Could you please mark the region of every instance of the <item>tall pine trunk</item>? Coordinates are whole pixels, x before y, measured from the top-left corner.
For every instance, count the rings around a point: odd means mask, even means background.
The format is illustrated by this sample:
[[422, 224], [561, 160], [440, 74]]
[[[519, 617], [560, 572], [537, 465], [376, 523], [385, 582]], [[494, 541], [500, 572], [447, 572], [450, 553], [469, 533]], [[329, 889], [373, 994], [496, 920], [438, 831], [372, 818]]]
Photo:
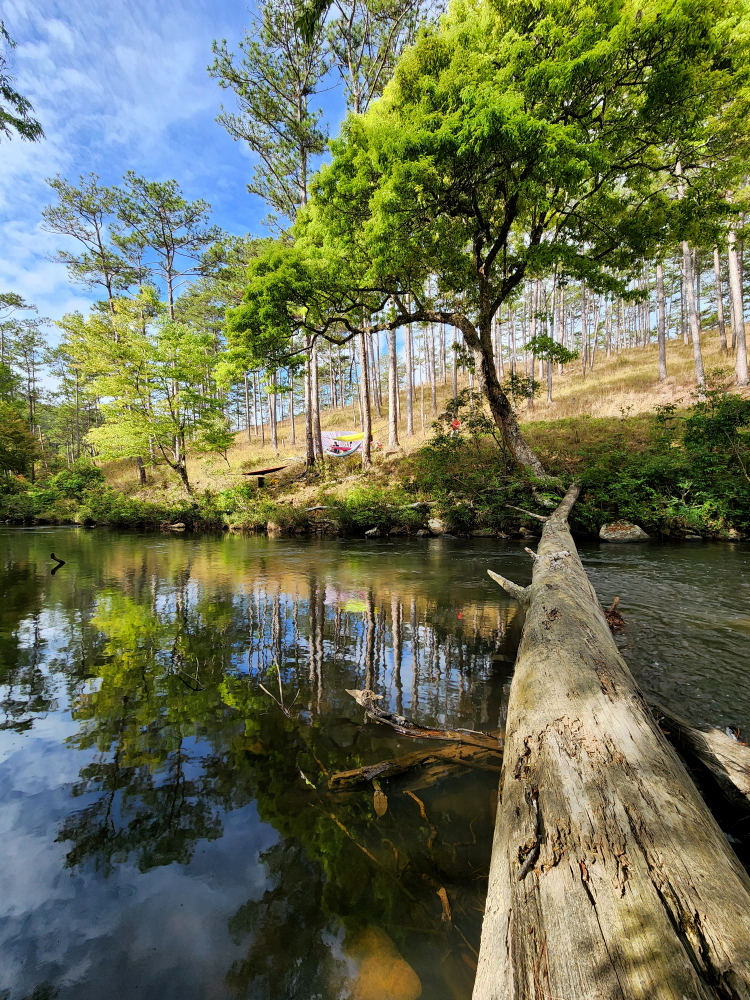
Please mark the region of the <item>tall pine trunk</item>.
[[656, 266], [657, 317], [658, 361], [658, 382], [662, 382], [667, 378], [666, 359], [666, 316], [664, 286], [663, 266], [659, 261]]
[[305, 428], [306, 462], [308, 468], [313, 467], [315, 460], [315, 454], [313, 424], [312, 396], [311, 385], [311, 366], [312, 368], [310, 339], [308, 335], [307, 340], [307, 349], [305, 357], [304, 384]]
[[315, 456], [323, 463], [323, 453], [320, 420], [319, 382], [318, 373], [318, 356], [317, 343], [315, 343], [312, 350], [311, 369], [311, 389], [314, 447]]
[[405, 391], [406, 413], [406, 432], [408, 437], [412, 437], [414, 433], [413, 416], [413, 401], [414, 397], [413, 374], [412, 328], [410, 323], [405, 329]]
[[720, 257], [718, 247], [715, 246], [713, 251], [717, 309], [717, 321], [719, 333], [721, 350], [725, 356], [728, 352], [725, 324], [723, 301], [723, 295]]
[[733, 330], [733, 345], [736, 344], [736, 377], [737, 385], [744, 386], [748, 384], [748, 368], [744, 316], [744, 309], [740, 260], [737, 245], [736, 235], [733, 229], [729, 230], [728, 247], [730, 290], [732, 300]]
[[367, 368], [367, 349], [365, 337], [365, 332], [360, 332], [357, 337], [359, 351], [360, 369], [360, 390], [359, 394], [362, 414], [362, 427], [364, 435], [362, 450], [362, 465], [365, 470], [371, 466], [371, 421], [369, 383]]
[[397, 370], [396, 331], [391, 329], [388, 333], [388, 409], [389, 431], [389, 449], [399, 449], [398, 430], [398, 391]]
[[700, 342], [700, 322], [696, 308], [692, 253], [686, 240], [682, 242], [683, 266], [685, 293], [692, 343], [697, 386], [702, 390], [705, 386], [705, 377]]

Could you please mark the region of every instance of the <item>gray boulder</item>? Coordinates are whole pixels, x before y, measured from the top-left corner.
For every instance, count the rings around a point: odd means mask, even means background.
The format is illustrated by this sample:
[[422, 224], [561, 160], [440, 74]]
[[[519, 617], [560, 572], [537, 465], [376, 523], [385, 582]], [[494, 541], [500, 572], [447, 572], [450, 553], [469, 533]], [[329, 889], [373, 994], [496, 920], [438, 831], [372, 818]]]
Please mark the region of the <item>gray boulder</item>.
[[365, 538], [378, 538], [382, 535], [379, 527], [375, 527], [365, 531]]
[[449, 528], [446, 522], [442, 518], [434, 517], [428, 520], [428, 527], [431, 533], [435, 535], [442, 535], [448, 532]]
[[625, 520], [620, 520], [602, 526], [599, 533], [599, 538], [607, 542], [620, 543], [646, 541], [650, 540], [650, 536], [639, 526]]

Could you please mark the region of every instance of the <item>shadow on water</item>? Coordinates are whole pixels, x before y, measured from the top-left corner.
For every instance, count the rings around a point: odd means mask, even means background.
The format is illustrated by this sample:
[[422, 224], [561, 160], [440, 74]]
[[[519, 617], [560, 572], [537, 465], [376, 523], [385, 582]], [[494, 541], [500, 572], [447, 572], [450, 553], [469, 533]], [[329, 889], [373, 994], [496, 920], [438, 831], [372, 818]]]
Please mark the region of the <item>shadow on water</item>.
[[508, 572], [529, 575], [520, 547], [452, 546], [440, 541], [419, 545], [225, 538], [180, 539], [56, 530], [55, 549], [66, 558], [66, 573], [53, 578], [48, 564], [49, 532], [5, 532], [0, 642], [4, 759], [0, 789], [16, 863], [7, 880], [0, 930], [5, 963], [0, 985], [13, 1000], [43, 989], [61, 997], [96, 997], [116, 983], [119, 995], [254, 998], [468, 998], [471, 994], [489, 861], [497, 773], [461, 769], [416, 770], [381, 783], [378, 812], [372, 783], [329, 792], [330, 775], [415, 749], [420, 744], [366, 721], [345, 689], [371, 687], [384, 696], [384, 705], [426, 724], [500, 731], [521, 623], [518, 608], [497, 594], [484, 569], [502, 559]]

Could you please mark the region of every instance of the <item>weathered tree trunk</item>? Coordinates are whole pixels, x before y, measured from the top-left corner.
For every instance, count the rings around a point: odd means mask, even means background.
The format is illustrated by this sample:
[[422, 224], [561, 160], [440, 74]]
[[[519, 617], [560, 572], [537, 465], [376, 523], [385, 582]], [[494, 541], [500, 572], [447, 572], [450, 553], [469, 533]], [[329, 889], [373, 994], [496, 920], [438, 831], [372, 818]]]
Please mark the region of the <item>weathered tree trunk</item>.
[[573, 487], [544, 527], [528, 589], [497, 579], [528, 608], [510, 693], [503, 770], [474, 1000], [543, 1000], [616, 1000], [747, 1000], [750, 996], [750, 880], [652, 715], [614, 643], [567, 526], [567, 515], [578, 493]]
[[656, 266], [657, 315], [658, 362], [658, 379], [660, 383], [667, 379], [666, 357], [666, 312], [664, 286], [663, 265], [659, 261]]
[[670, 710], [652, 703], [652, 710], [670, 742], [683, 752], [684, 756], [696, 759], [709, 771], [727, 799], [744, 813], [750, 812], [750, 747], [718, 729], [708, 726], [694, 726]]

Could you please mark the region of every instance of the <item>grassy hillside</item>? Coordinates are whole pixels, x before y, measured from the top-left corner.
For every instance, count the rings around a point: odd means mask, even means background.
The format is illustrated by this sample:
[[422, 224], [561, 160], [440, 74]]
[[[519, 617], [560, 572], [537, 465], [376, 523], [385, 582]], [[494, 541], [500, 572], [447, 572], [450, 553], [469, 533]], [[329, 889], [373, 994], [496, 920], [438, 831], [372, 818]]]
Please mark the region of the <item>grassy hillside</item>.
[[[424, 526], [428, 517], [441, 517], [457, 534], [481, 529], [513, 533], [534, 528], [536, 521], [517, 512], [516, 507], [540, 511], [539, 495], [508, 461], [491, 436], [472, 426], [468, 407], [459, 440], [438, 434], [432, 424], [453, 392], [450, 383], [439, 386], [436, 414], [432, 408], [430, 391], [418, 389], [413, 437], [405, 437], [405, 394], [401, 393], [400, 449], [388, 453], [387, 415], [374, 416], [374, 438], [383, 444], [369, 473], [363, 475], [359, 458], [328, 460], [325, 469], [307, 474], [303, 463], [303, 421], [297, 418], [297, 443], [293, 445], [288, 420], [279, 425], [279, 454], [240, 431], [226, 459], [192, 457], [187, 467], [196, 495], [187, 497], [174, 476], [165, 468], [149, 469], [147, 487], [139, 486], [133, 462], [108, 463], [101, 469], [69, 470], [33, 488], [18, 482], [0, 498], [0, 517], [152, 526], [181, 520], [189, 527], [225, 527], [275, 530], [362, 531], [370, 527], [414, 531]], [[538, 398], [530, 408], [524, 402], [518, 413], [524, 432], [546, 466], [563, 484], [574, 475], [584, 481], [584, 494], [576, 509], [574, 528], [594, 534], [603, 522], [626, 516], [655, 533], [679, 537], [690, 532], [722, 538], [750, 531], [750, 482], [743, 468], [746, 424], [735, 428], [733, 442], [699, 430], [697, 442], [692, 348], [672, 341], [668, 349], [668, 380], [658, 384], [656, 346], [627, 350], [609, 359], [600, 356], [584, 380], [577, 362], [554, 376], [552, 404]], [[721, 358], [715, 333], [702, 337], [705, 368], [714, 374], [711, 407], [725, 397], [722, 386], [730, 390], [736, 403], [744, 407], [750, 393], [731, 389], [731, 359]], [[345, 411], [323, 411], [323, 429], [353, 430], [357, 423], [350, 407]], [[260, 490], [242, 472], [284, 462], [288, 467]]]

